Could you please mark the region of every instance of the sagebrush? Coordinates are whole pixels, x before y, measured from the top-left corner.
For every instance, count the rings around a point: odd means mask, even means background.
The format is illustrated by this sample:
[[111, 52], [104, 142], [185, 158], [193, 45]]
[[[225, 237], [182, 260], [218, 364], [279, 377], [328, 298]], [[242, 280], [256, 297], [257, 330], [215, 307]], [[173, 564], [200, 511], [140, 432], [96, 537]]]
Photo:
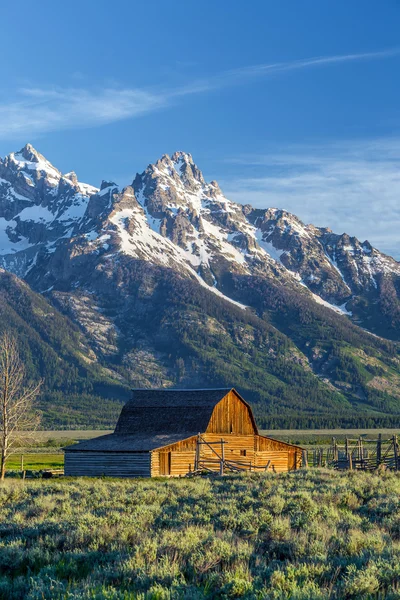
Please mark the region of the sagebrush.
[[258, 599], [400, 598], [400, 475], [393, 473], [364, 473], [309, 470], [283, 474], [243, 475], [209, 479], [151, 480], [114, 480], [64, 479], [53, 481], [6, 481], [0, 488], [0, 599], [148, 599], [235, 598]]

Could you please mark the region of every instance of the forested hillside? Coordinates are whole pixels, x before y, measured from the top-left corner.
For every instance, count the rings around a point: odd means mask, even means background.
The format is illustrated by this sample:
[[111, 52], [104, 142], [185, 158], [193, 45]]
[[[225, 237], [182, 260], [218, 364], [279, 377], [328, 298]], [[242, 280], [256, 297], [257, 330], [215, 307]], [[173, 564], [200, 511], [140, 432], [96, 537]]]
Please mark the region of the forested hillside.
[[90, 348], [81, 332], [69, 319], [61, 314], [40, 295], [33, 292], [28, 285], [11, 274], [0, 270], [0, 333], [6, 330], [12, 333], [17, 341], [21, 357], [26, 367], [28, 378], [37, 381], [43, 377], [43, 385], [39, 400], [39, 407], [43, 412], [43, 427], [68, 428], [91, 427], [102, 427], [115, 421], [122, 401], [129, 397], [129, 389], [126, 383], [118, 379], [115, 373], [99, 364], [94, 353]]
[[[194, 281], [161, 267], [150, 267], [143, 261], [132, 261], [122, 256], [116, 270], [103, 270], [95, 280], [90, 276], [90, 294], [71, 293], [52, 293], [53, 301], [70, 316], [79, 322], [82, 314], [91, 314], [88, 300], [101, 310], [102, 318], [113, 326], [114, 338], [111, 347], [103, 346], [103, 360], [117, 371], [135, 387], [218, 387], [235, 386], [253, 403], [260, 427], [318, 427], [391, 425], [399, 416], [399, 368], [398, 347], [393, 343], [374, 336], [349, 323], [347, 319], [310, 300], [307, 294], [294, 294], [288, 290], [258, 281], [254, 286], [242, 281], [244, 291], [240, 292], [239, 282], [235, 282], [237, 298], [245, 303], [253, 293], [252, 303], [257, 309], [244, 309], [212, 293]], [[85, 320], [89, 340], [93, 333]], [[71, 294], [76, 300], [71, 309]]]

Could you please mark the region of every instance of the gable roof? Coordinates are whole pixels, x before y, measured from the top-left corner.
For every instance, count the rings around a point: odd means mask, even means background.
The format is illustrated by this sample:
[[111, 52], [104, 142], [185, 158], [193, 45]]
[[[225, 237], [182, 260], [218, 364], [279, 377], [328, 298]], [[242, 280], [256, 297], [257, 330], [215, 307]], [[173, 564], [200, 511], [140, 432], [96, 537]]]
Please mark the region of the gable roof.
[[[85, 451], [143, 451], [155, 449], [190, 437], [206, 430], [215, 407], [233, 388], [223, 388], [221, 389], [180, 390], [170, 389], [148, 390], [133, 390], [133, 398], [124, 405], [120, 414], [114, 433], [81, 442], [65, 449], [66, 452]], [[241, 400], [245, 401], [235, 392]]]
[[188, 432], [193, 435], [206, 430], [214, 408], [225, 395], [229, 393], [230, 389], [177, 390], [163, 389], [161, 390], [134, 390], [132, 399], [125, 404], [122, 410], [115, 429], [115, 433], [128, 434], [146, 433], [151, 434], [171, 434]]

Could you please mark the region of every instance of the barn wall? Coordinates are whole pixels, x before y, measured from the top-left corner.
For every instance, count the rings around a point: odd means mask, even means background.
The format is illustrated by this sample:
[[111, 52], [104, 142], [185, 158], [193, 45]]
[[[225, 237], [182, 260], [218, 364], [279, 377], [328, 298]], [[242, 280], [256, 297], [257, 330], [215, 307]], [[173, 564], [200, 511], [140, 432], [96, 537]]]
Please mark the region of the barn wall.
[[[269, 469], [280, 472], [301, 468], [301, 450], [291, 445], [257, 435], [244, 435], [209, 433], [205, 432], [202, 436], [203, 440], [211, 444], [214, 450], [221, 456], [221, 444], [214, 444], [224, 439], [224, 454], [225, 460], [242, 463], [243, 468], [265, 467], [270, 460]], [[167, 475], [176, 476], [186, 474], [194, 469], [197, 435], [185, 440], [152, 452], [151, 476]], [[201, 459], [206, 461], [211, 459], [215, 461], [218, 457], [214, 453], [206, 444], [201, 446]], [[219, 465], [210, 461], [206, 466], [214, 470], [219, 470]], [[171, 466], [169, 472], [163, 470], [167, 464]]]
[[102, 476], [129, 477], [150, 477], [150, 453], [144, 452], [131, 453], [115, 452], [74, 452], [65, 452], [65, 459], [64, 474], [70, 476]]
[[150, 453], [151, 461], [151, 477], [156, 477], [160, 475], [160, 466], [159, 451], [153, 451]]
[[197, 436], [193, 436], [186, 439], [164, 447], [162, 449], [152, 451], [151, 456], [151, 475], [154, 476], [166, 475], [162, 468], [168, 458], [161, 456], [171, 453], [170, 464], [171, 462], [171, 470], [170, 475], [183, 475], [194, 469], [195, 456]]
[[[212, 447], [218, 454], [221, 454], [221, 445], [214, 442], [217, 442], [224, 441], [224, 456], [226, 460], [239, 461], [245, 463], [244, 465], [249, 467], [255, 463], [254, 435], [238, 435], [232, 434], [224, 435], [212, 433], [207, 433], [202, 436], [208, 443], [213, 442]], [[207, 446], [202, 446], [202, 454], [207, 458], [217, 459], [213, 451]], [[245, 456], [240, 453], [245, 451]]]
[[268, 450], [287, 451], [295, 451], [298, 447], [284, 442], [260, 435], [256, 435], [256, 449], [262, 451]]
[[[164, 450], [162, 451], [153, 451], [152, 453], [151, 476], [174, 476], [185, 475], [194, 470], [195, 462], [195, 450], [189, 451]], [[170, 466], [169, 473], [164, 467], [169, 464]], [[168, 459], [168, 453], [170, 456]]]
[[255, 445], [257, 458], [255, 463], [259, 466], [263, 466], [267, 464], [270, 459], [271, 462], [269, 468], [273, 468], [277, 472], [292, 470], [301, 468], [302, 462], [302, 454], [301, 449], [290, 444], [262, 436], [255, 436]]
[[256, 430], [251, 415], [251, 410], [232, 390], [215, 406], [206, 431], [208, 433], [240, 434], [245, 435], [255, 434]]

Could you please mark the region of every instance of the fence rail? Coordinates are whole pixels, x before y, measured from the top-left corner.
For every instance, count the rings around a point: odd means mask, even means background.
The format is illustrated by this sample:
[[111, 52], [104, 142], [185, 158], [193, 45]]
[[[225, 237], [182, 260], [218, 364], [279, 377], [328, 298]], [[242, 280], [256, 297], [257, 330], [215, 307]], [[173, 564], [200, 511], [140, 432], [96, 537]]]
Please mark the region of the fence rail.
[[339, 443], [336, 438], [332, 438], [332, 444], [326, 449], [320, 448], [309, 451], [305, 450], [303, 457], [303, 466], [328, 467], [340, 470], [374, 470], [379, 468], [400, 471], [400, 452], [398, 439], [396, 435], [383, 441], [381, 433], [376, 439], [352, 438], [345, 438], [344, 443]]

